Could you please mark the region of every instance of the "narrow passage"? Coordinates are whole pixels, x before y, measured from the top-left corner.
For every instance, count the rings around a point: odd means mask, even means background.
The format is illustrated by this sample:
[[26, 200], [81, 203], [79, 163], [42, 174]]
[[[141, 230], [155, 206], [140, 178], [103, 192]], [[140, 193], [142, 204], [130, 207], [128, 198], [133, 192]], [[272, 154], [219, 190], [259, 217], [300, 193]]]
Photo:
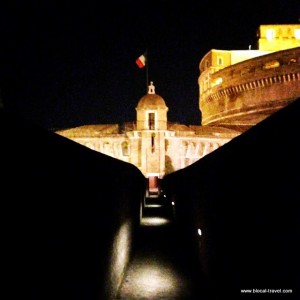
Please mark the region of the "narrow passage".
[[186, 247], [181, 243], [176, 234], [176, 229], [173, 223], [170, 215], [163, 206], [155, 205], [150, 205], [144, 210], [133, 258], [125, 275], [119, 292], [118, 299], [135, 300], [150, 299], [154, 300], [159, 299], [206, 299], [199, 296], [199, 276], [195, 270], [195, 262], [191, 261], [192, 257], [187, 251]]

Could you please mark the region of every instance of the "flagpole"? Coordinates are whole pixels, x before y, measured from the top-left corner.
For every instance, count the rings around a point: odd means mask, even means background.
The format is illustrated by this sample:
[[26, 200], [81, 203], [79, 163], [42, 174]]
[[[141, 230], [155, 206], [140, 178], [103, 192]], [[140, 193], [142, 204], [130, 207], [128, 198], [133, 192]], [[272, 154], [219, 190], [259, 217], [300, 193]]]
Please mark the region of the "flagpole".
[[149, 84], [148, 85], [149, 78], [148, 80], [149, 72], [149, 61], [148, 54], [148, 50], [147, 48], [145, 52], [146, 60], [146, 94], [148, 91], [148, 86]]
[[146, 67], [146, 94], [148, 91], [148, 84], [149, 78], [148, 80], [149, 72], [149, 64], [148, 53], [148, 49], [146, 48], [145, 52], [136, 59], [136, 61], [135, 61], [139, 68], [143, 68]]

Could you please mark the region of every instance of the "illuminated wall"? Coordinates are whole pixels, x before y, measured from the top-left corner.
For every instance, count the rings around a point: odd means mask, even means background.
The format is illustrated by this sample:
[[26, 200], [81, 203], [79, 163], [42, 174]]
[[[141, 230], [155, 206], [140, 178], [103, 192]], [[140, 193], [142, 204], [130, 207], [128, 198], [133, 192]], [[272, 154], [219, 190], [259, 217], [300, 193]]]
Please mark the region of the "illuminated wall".
[[291, 48], [300, 47], [300, 24], [272, 24], [268, 25], [261, 25], [258, 30], [258, 49], [265, 51], [278, 51], [287, 49]]
[[274, 112], [296, 99], [300, 94], [300, 47], [291, 49], [284, 50], [256, 57], [227, 67], [212, 73], [208, 68], [201, 73], [199, 80], [201, 92], [200, 93], [200, 107], [202, 114], [202, 124], [205, 125], [211, 124], [228, 127], [234, 125], [247, 126], [247, 128], [256, 124]]
[[[133, 164], [141, 170], [145, 177], [150, 173], [157, 173], [160, 177], [186, 167], [190, 165], [229, 141], [240, 134], [240, 132], [223, 128], [204, 126], [193, 126], [179, 129], [173, 124], [168, 124], [169, 130], [153, 132], [145, 131], [130, 131], [119, 134], [108, 134], [95, 137], [91, 135], [90, 137], [80, 137], [78, 133], [76, 137], [72, 134], [73, 129], [57, 131], [56, 133], [72, 140], [96, 151]], [[155, 134], [155, 149], [153, 151], [151, 142], [152, 134]], [[85, 136], [84, 129], [82, 127], [82, 135]], [[81, 127], [75, 128], [79, 133]]]
[[240, 134], [240, 132], [223, 128], [193, 125], [189, 126], [176, 123], [171, 124], [167, 122], [167, 113], [168, 109], [163, 98], [155, 93], [155, 88], [152, 81], [149, 86], [148, 93], [140, 99], [136, 108], [137, 116], [136, 123], [124, 125], [122, 130], [117, 124], [101, 125], [87, 125], [70, 129], [57, 131], [56, 133], [72, 140], [96, 151], [130, 163], [136, 166], [146, 178], [154, 175], [161, 179], [166, 174], [185, 168], [229, 141], [233, 138]]
[[212, 49], [202, 59], [199, 65], [200, 75], [198, 80], [199, 88], [199, 108], [202, 113], [202, 125], [218, 125], [234, 129], [238, 128], [243, 131], [248, 129], [279, 109], [290, 103], [300, 95], [299, 81], [300, 73], [300, 43], [300, 24], [282, 25], [260, 25], [258, 33], [258, 50], [236, 50], [232, 51]]

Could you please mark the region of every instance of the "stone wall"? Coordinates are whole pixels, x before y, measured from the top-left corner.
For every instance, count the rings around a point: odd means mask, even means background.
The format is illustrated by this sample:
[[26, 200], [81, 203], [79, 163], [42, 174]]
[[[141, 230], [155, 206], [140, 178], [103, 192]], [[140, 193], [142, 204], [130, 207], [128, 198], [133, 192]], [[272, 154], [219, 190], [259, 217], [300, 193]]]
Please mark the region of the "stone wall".
[[36, 127], [1, 109], [0, 125], [2, 170], [2, 221], [4, 232], [2, 243], [4, 262], [2, 270], [6, 280], [2, 292], [14, 299], [26, 298], [31, 299], [114, 299], [131, 255], [136, 230], [140, 221], [140, 206], [145, 192], [145, 178], [137, 168], [132, 165], [96, 152], [63, 137]]
[[254, 124], [262, 120], [262, 111], [267, 109], [267, 116], [283, 107], [300, 96], [300, 63], [299, 59], [300, 51], [300, 47], [292, 49], [285, 50], [261, 56], [230, 66], [210, 75], [210, 82], [222, 82], [201, 93], [200, 107], [202, 114], [202, 125], [213, 124], [222, 124], [225, 118], [228, 122], [238, 119], [242, 120], [245, 115], [253, 114]]
[[186, 168], [166, 176], [163, 180], [163, 185], [169, 201], [173, 201], [173, 214], [179, 237], [198, 262], [200, 274], [199, 283], [206, 291], [209, 299], [222, 299], [227, 296], [231, 299], [244, 299], [240, 289], [293, 289], [293, 297], [299, 297], [299, 272], [300, 254], [299, 234], [300, 230], [299, 215], [299, 204], [300, 194], [299, 185], [300, 147], [299, 140], [300, 128], [299, 124], [300, 106], [300, 99], [298, 99], [239, 136], [192, 165]]

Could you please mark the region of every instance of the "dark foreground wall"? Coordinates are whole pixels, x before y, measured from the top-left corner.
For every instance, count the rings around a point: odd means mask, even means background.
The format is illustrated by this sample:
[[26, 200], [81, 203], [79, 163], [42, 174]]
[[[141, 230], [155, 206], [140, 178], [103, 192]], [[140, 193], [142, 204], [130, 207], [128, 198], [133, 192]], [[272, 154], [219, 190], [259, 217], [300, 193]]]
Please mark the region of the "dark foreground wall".
[[2, 299], [113, 299], [116, 293], [131, 254], [135, 230], [139, 224], [140, 203], [144, 193], [145, 178], [136, 167], [93, 151], [53, 133], [40, 129], [4, 111], [0, 111], [1, 167], [1, 198], [2, 228], [4, 232], [2, 236], [2, 257], [4, 264], [1, 268], [5, 279], [3, 293], [8, 291], [10, 296]]
[[[189, 167], [169, 175], [162, 180], [170, 201], [175, 201], [174, 215], [179, 234], [185, 241], [185, 245], [195, 252], [203, 277], [209, 299], [223, 299], [228, 296], [232, 299], [244, 299], [240, 289], [282, 289], [293, 289], [293, 295], [281, 294], [280, 299], [291, 299], [300, 293], [300, 246], [300, 159], [300, 99], [283, 109]], [[197, 235], [197, 228], [201, 229], [202, 235]]]

